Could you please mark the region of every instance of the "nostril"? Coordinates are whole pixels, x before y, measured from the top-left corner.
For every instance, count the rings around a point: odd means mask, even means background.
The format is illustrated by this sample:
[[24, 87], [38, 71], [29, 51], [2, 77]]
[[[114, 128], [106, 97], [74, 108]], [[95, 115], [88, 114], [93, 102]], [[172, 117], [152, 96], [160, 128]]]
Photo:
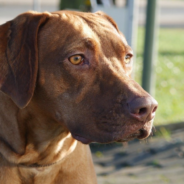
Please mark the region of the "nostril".
[[135, 110], [131, 109], [130, 112], [131, 116], [132, 116], [140, 121], [145, 121], [145, 120], [147, 117], [149, 113], [149, 108], [145, 107], [139, 107], [135, 108], [133, 109]]
[[147, 96], [149, 97], [142, 97], [136, 98], [129, 102], [128, 105], [129, 111], [131, 116], [135, 118], [140, 121], [149, 121], [154, 118], [156, 110], [158, 105], [156, 101], [151, 97]]
[[142, 115], [146, 113], [147, 113], [147, 108], [142, 108], [138, 111], [140, 112], [137, 114]]
[[152, 112], [153, 113], [155, 113], [157, 109], [157, 106], [155, 106]]

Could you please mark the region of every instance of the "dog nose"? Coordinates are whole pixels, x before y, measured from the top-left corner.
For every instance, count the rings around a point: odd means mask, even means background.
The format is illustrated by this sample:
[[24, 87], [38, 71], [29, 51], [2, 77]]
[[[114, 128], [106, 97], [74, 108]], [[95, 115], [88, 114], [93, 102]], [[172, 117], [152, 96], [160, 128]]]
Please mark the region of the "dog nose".
[[131, 116], [140, 121], [149, 121], [153, 119], [155, 115], [156, 110], [158, 106], [158, 105], [157, 101], [153, 98], [149, 96], [147, 97], [138, 97], [134, 99], [128, 103], [129, 112]]

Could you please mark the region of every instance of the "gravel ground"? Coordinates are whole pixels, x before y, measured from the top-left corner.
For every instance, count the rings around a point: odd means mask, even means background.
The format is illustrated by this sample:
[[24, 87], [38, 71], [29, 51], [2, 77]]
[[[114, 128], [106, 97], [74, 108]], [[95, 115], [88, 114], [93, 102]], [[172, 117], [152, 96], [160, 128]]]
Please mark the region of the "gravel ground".
[[94, 144], [91, 145], [96, 172], [97, 172], [98, 184], [163, 184], [184, 184], [184, 123], [179, 123], [174, 126], [173, 125], [166, 127], [161, 127], [155, 128], [158, 130], [157, 136], [153, 136], [145, 141], [141, 141], [135, 140], [127, 144], [122, 145], [121, 143], [115, 144], [104, 145]]

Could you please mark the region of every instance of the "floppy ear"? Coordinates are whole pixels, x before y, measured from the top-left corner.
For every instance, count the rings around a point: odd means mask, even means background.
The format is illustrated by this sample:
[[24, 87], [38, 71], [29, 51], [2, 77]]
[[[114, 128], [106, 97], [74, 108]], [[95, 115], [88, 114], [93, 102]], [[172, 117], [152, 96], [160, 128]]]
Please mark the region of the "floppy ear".
[[11, 98], [15, 103], [18, 107], [22, 108], [26, 106], [32, 98], [35, 88], [37, 76], [38, 68], [38, 47], [37, 43], [38, 37], [37, 39], [39, 29], [41, 25], [47, 21], [49, 14], [45, 13], [29, 12], [22, 14], [17, 17], [13, 20], [6, 23], [0, 26], [0, 90], [11, 97]]

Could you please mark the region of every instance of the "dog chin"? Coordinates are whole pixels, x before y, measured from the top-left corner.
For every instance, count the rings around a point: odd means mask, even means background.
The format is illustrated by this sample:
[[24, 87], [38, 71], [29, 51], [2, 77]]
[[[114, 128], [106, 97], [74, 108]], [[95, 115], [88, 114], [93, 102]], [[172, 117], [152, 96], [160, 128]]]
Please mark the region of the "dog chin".
[[123, 138], [116, 141], [119, 142], [126, 142], [130, 141], [134, 139], [138, 139], [143, 140], [141, 139], [145, 139], [151, 134], [149, 132], [143, 129], [140, 129], [140, 130], [132, 134], [131, 134], [125, 138]]
[[92, 141], [92, 140], [82, 137], [78, 135], [72, 134], [73, 138], [83, 143], [84, 144], [88, 144], [94, 141]]
[[134, 133], [131, 134], [124, 138], [118, 139], [117, 142], [127, 142], [131, 140], [136, 139], [142, 140], [148, 138], [150, 135], [152, 131], [152, 129], [153, 119], [152, 121], [145, 123], [145, 125], [140, 129]]
[[[136, 139], [142, 140], [148, 138], [152, 131], [152, 127], [153, 121], [154, 120], [150, 121], [144, 124], [144, 126], [138, 130], [137, 130], [134, 132], [125, 137], [121, 137], [117, 136], [120, 138], [115, 138], [115, 135], [113, 140], [112, 141], [112, 137], [108, 137], [108, 139], [103, 139], [103, 141], [101, 140], [95, 140], [95, 141], [91, 139], [83, 137], [83, 136], [76, 134], [72, 134], [73, 138], [83, 143], [84, 144], [89, 144], [93, 142], [104, 143], [121, 142], [127, 142], [131, 140]], [[113, 135], [113, 131], [112, 134], [110, 135]]]

